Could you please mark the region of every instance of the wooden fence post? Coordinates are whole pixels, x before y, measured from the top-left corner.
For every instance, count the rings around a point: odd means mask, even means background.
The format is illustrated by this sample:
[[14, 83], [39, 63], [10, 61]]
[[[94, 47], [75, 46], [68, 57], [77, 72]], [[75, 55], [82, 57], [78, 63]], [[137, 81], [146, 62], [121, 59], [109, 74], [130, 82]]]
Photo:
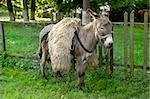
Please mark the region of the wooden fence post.
[[72, 18], [76, 17], [73, 15], [75, 15], [74, 11], [71, 11], [70, 13], [70, 17]]
[[57, 18], [56, 17], [56, 13], [55, 12], [51, 13], [53, 14], [53, 19], [52, 19], [54, 23], [56, 22]]
[[5, 39], [4, 26], [2, 22], [0, 22], [0, 31], [2, 34], [2, 45], [3, 51], [6, 51], [6, 46]]
[[134, 12], [133, 10], [130, 14], [130, 65], [131, 63], [130, 70], [131, 74], [134, 74]]
[[[110, 67], [110, 74], [113, 74], [113, 46], [110, 50], [110, 65], [109, 63]], [[112, 37], [113, 39], [113, 35], [112, 33]], [[112, 29], [113, 31], [113, 28]]]
[[56, 15], [56, 22], [59, 22], [61, 19], [60, 12], [57, 12]]
[[100, 45], [98, 45], [98, 48], [99, 52], [98, 50], [99, 60], [99, 67], [102, 67], [102, 55], [103, 57], [102, 52], [102, 46]]
[[77, 13], [74, 15], [78, 18], [80, 18], [80, 14], [78, 13]]
[[126, 11], [124, 14], [124, 59], [125, 71], [124, 70], [126, 78], [128, 74], [128, 68], [127, 61], [128, 63], [127, 58], [128, 60], [127, 55], [127, 47], [128, 49], [127, 45], [128, 47], [127, 41], [128, 43], [127, 39], [128, 41], [127, 37], [128, 39], [128, 13]]
[[106, 71], [108, 75], [110, 74], [110, 70], [109, 57], [109, 51], [108, 51], [105, 57], [106, 59]]
[[144, 76], [145, 76], [147, 72], [148, 60], [148, 12], [145, 12], [144, 15], [144, 62], [143, 66]]
[[63, 12], [60, 12], [60, 19], [63, 19], [64, 15]]

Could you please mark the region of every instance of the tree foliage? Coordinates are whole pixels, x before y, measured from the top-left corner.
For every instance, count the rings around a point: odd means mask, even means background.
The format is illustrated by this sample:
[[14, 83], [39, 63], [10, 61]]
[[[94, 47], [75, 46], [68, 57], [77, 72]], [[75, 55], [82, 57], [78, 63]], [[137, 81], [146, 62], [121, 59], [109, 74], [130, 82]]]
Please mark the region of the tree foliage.
[[[115, 17], [115, 14], [118, 19], [122, 19], [122, 15], [125, 11], [130, 12], [132, 11], [130, 10], [134, 10], [135, 12], [135, 14], [138, 10], [143, 9], [149, 9], [150, 4], [149, 0], [89, 0], [90, 4], [90, 7], [97, 12], [101, 11], [100, 10], [100, 6], [104, 5], [105, 2], [108, 2], [109, 5], [111, 5], [111, 11], [110, 15], [113, 15], [114, 17], [112, 18], [116, 18]], [[83, 0], [36, 0], [36, 5], [35, 9], [36, 14], [40, 12], [41, 13], [40, 11], [43, 11], [47, 9], [52, 8], [56, 11], [67, 13], [73, 10], [74, 10], [79, 7], [82, 8]], [[13, 7], [16, 12], [21, 12], [22, 14], [23, 9], [23, 5], [22, 0], [11, 0], [13, 5]], [[28, 4], [29, 9], [31, 9], [31, 0], [28, 0], [27, 6]], [[4, 1], [3, 2], [8, 0], [2, 0], [1, 1], [1, 2]], [[118, 18], [119, 17], [121, 18]]]
[[42, 10], [50, 8], [56, 8], [57, 5], [56, 4], [55, 0], [37, 0], [36, 7], [36, 9], [40, 10], [38, 9]]
[[57, 6], [57, 10], [63, 12], [68, 12], [75, 9], [79, 7], [82, 7], [82, 0], [56, 0]]
[[21, 0], [12, 0], [12, 3], [15, 11], [18, 12], [22, 11], [23, 9], [23, 4]]
[[136, 14], [138, 11], [138, 10], [143, 9], [149, 9], [150, 3], [148, 0], [92, 0], [90, 3], [92, 8], [96, 11], [98, 12], [100, 11], [99, 7], [101, 6], [106, 2], [108, 2], [109, 5], [111, 5], [111, 9], [110, 16], [114, 16], [110, 18], [112, 19], [110, 20], [118, 20], [122, 21], [123, 19], [123, 13], [126, 11], [130, 13], [133, 9]]
[[11, 0], [7, 0], [7, 6], [9, 13], [10, 21], [15, 21], [15, 16], [13, 10], [13, 8]]

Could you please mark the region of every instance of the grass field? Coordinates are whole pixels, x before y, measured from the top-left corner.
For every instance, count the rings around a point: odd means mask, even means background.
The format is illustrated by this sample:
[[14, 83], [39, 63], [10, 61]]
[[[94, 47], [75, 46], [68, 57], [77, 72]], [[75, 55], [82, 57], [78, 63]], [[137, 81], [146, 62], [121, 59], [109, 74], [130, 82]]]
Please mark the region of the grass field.
[[30, 26], [14, 25], [9, 25], [8, 24], [4, 25], [5, 29], [4, 27], [6, 38], [6, 45], [8, 54], [17, 54], [25, 56], [33, 55], [37, 53], [38, 45], [38, 37], [39, 33], [42, 28], [42, 26], [39, 26], [35, 27], [37, 26], [32, 27]]
[[146, 80], [143, 80], [142, 75], [142, 71], [136, 69], [135, 76], [130, 76], [126, 78], [124, 77], [123, 72], [123, 68], [115, 68], [115, 71], [113, 77], [111, 77], [107, 76], [104, 69], [99, 69], [95, 70], [91, 69], [86, 70], [85, 83], [86, 83], [85, 87], [83, 91], [79, 91], [76, 86], [77, 78], [76, 79], [76, 74], [75, 72], [71, 73], [71, 80], [69, 81], [67, 76], [65, 74], [63, 78], [56, 76], [49, 68], [47, 74], [48, 80], [45, 80], [41, 78], [39, 74], [38, 63], [37, 61], [22, 60], [12, 59], [7, 59], [7, 63], [5, 60], [5, 66], [0, 66], [0, 96], [3, 99], [53, 99], [88, 99], [86, 98], [93, 99], [97, 98], [100, 99], [126, 99], [130, 98], [149, 99], [149, 87], [150, 89], [149, 82], [149, 78], [148, 76]]
[[[5, 61], [0, 55], [0, 97], [7, 99], [25, 99], [47, 99], [47, 98], [51, 99], [56, 98], [61, 99], [65, 98], [66, 99], [84, 99], [88, 98], [93, 99], [97, 98], [102, 99], [108, 98], [109, 99], [126, 99], [135, 97], [136, 98], [145, 99], [149, 99], [149, 94], [150, 87], [149, 83], [150, 75], [147, 75], [147, 79], [143, 80], [142, 75], [142, 70], [136, 68], [134, 77], [129, 75], [126, 79], [123, 74], [124, 69], [120, 67], [115, 68], [113, 77], [109, 77], [105, 72], [105, 69], [97, 70], [89, 69], [86, 71], [86, 75], [85, 80], [86, 85], [83, 91], [79, 91], [76, 87], [77, 80], [75, 71], [71, 75], [71, 81], [69, 82], [66, 74], [63, 78], [57, 77], [49, 68], [47, 74], [48, 80], [44, 80], [40, 78], [39, 71], [39, 62], [35, 60], [8, 58]], [[7, 54], [15, 54], [25, 56], [37, 56], [38, 46], [38, 35], [43, 26], [33, 26], [11, 25], [5, 24], [5, 28], [7, 49]], [[123, 63], [123, 26], [115, 25], [114, 30], [115, 31], [114, 38], [114, 61], [117, 63]], [[143, 26], [136, 26], [135, 33], [135, 50], [134, 55], [135, 61], [134, 59], [135, 64], [143, 64]], [[150, 32], [149, 35], [150, 38]], [[129, 50], [128, 53], [129, 56]], [[129, 57], [128, 60], [129, 63]], [[1, 50], [1, 45], [0, 48]], [[150, 60], [149, 63], [150, 65]]]

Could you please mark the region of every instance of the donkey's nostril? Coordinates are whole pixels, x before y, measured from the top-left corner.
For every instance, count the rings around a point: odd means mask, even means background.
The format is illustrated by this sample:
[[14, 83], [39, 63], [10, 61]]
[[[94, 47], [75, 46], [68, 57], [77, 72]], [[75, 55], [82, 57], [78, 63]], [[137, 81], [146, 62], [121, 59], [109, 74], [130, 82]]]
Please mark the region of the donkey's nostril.
[[109, 47], [110, 49], [113, 45], [113, 43], [109, 43]]
[[105, 28], [101, 27], [101, 31], [102, 30]]

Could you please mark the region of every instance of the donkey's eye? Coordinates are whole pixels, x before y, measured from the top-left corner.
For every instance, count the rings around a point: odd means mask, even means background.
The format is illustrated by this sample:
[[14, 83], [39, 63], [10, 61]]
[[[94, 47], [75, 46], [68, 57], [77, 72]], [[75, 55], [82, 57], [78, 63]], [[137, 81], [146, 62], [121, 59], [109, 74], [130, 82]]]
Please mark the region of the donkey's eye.
[[104, 34], [100, 33], [101, 36], [104, 36]]
[[104, 34], [101, 34], [101, 36], [104, 36]]
[[106, 26], [110, 23], [106, 23], [102, 26]]

